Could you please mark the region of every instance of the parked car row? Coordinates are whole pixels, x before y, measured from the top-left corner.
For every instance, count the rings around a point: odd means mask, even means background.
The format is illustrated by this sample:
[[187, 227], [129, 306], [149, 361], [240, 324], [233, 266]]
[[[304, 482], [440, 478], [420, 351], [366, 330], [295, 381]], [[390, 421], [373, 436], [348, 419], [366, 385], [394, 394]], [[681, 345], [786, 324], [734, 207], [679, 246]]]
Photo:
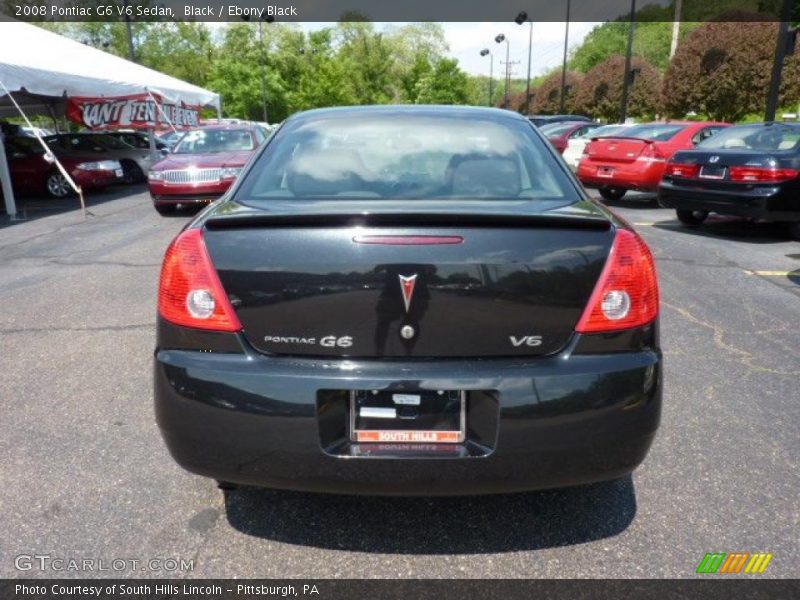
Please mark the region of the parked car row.
[[[565, 156], [584, 186], [597, 189], [606, 201], [620, 200], [628, 191], [655, 192], [661, 206], [675, 209], [679, 221], [688, 226], [700, 226], [711, 212], [767, 220], [787, 222], [793, 237], [800, 240], [800, 124], [771, 122], [735, 125], [719, 122], [675, 122], [645, 123], [631, 126], [617, 125], [596, 128], [571, 138], [570, 133], [582, 131], [579, 122], [545, 125], [540, 128]], [[576, 153], [582, 145], [582, 153], [578, 159]], [[562, 150], [565, 138], [568, 146]]]
[[[65, 197], [72, 192], [70, 185], [55, 164], [52, 156], [47, 154], [36, 138], [26, 136], [4, 137], [4, 146], [10, 170], [12, 186], [16, 194], [47, 194], [55, 198]], [[119, 160], [86, 152], [73, 152], [67, 155], [60, 155], [59, 159], [65, 169], [81, 188], [87, 190], [101, 189], [123, 181], [124, 171]]]

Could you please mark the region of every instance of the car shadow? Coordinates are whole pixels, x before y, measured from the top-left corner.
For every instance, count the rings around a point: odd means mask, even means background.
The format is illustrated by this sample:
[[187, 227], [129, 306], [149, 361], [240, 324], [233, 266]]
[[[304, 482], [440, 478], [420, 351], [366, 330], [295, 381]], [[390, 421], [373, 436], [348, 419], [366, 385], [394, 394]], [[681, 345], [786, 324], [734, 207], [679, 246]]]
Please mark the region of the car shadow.
[[597, 194], [596, 199], [603, 204], [609, 207], [633, 209], [656, 209], [661, 208], [658, 203], [656, 194], [638, 193], [632, 193], [628, 192], [623, 198], [616, 200], [608, 200], [604, 199]]
[[[15, 219], [11, 219], [5, 212], [5, 206], [0, 198], [0, 228], [49, 216], [80, 210], [80, 201], [78, 196], [73, 195], [65, 198], [57, 199], [44, 196], [21, 196], [15, 198], [17, 213]], [[133, 185], [120, 185], [107, 188], [103, 190], [86, 192], [84, 196], [86, 207], [90, 211], [92, 207], [97, 206], [123, 198], [134, 195], [146, 193], [148, 187], [144, 184], [135, 184]]]
[[737, 217], [711, 214], [701, 227], [688, 227], [675, 220], [657, 222], [652, 226], [660, 229], [674, 231], [682, 234], [695, 236], [725, 239], [754, 244], [763, 244], [782, 243], [791, 240], [785, 223], [769, 222], [756, 222]]
[[787, 274], [787, 279], [791, 282], [796, 285], [800, 285], [800, 269], [797, 269]]
[[628, 476], [618, 480], [562, 489], [527, 493], [449, 498], [344, 496], [267, 490], [246, 487], [224, 492], [228, 523], [241, 533], [279, 542], [329, 549], [396, 554], [473, 554], [507, 552], [573, 545], [618, 535], [628, 527], [636, 515], [636, 501], [632, 477]]

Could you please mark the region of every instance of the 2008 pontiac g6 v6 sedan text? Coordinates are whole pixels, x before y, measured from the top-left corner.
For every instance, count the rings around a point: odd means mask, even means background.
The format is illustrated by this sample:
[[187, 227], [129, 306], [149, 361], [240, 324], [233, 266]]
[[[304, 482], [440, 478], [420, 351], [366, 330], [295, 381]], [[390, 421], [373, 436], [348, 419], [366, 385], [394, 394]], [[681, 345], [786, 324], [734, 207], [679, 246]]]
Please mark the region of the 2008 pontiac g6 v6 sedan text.
[[653, 257], [638, 235], [606, 209], [590, 201], [558, 155], [525, 118], [504, 110], [443, 107], [363, 107], [309, 111], [290, 118], [251, 162], [228, 193], [180, 233], [167, 250], [160, 279], [155, 381], [156, 417], [172, 456], [186, 469], [231, 484], [341, 493], [439, 495], [502, 492], [570, 485], [624, 476], [644, 460], [660, 419], [662, 375], [658, 333], [658, 291]]

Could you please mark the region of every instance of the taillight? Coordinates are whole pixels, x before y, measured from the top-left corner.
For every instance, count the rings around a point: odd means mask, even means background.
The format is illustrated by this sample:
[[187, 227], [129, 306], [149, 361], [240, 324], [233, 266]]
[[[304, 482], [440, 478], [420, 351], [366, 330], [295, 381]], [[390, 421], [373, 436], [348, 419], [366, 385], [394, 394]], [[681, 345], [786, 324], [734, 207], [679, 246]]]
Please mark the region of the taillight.
[[673, 163], [669, 163], [666, 167], [665, 172], [665, 176], [685, 178], [697, 178], [699, 174], [700, 165], [695, 164]]
[[608, 258], [586, 308], [575, 329], [579, 333], [595, 333], [615, 331], [641, 326], [650, 323], [657, 317], [659, 309], [659, 298], [654, 259], [648, 248], [642, 239], [630, 230], [618, 229]]
[[738, 166], [732, 166], [729, 171], [729, 177], [731, 181], [742, 182], [765, 183], [779, 183], [796, 178], [800, 173], [798, 170], [786, 168], [754, 167]]
[[667, 157], [657, 146], [656, 144], [651, 142], [652, 143], [647, 143], [641, 152], [638, 160], [646, 162], [662, 162], [666, 161]]
[[163, 318], [177, 325], [201, 329], [232, 332], [241, 330], [241, 325], [223, 289], [204, 243], [201, 230], [197, 229], [188, 229], [180, 234], [168, 248], [163, 262], [159, 284], [158, 311]]

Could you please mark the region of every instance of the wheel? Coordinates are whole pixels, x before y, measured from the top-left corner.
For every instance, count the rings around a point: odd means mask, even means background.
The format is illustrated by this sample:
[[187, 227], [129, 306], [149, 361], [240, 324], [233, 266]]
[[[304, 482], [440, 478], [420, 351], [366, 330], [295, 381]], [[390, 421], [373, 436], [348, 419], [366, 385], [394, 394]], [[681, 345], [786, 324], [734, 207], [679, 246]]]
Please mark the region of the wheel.
[[800, 241], [800, 222], [794, 222], [789, 224], [789, 234], [792, 239]]
[[608, 201], [612, 201], [621, 199], [625, 195], [626, 191], [625, 189], [612, 187], [604, 187], [599, 189], [599, 192], [602, 198]]
[[174, 213], [177, 205], [171, 204], [155, 204], [154, 207], [155, 209], [160, 215], [165, 216]]
[[47, 175], [46, 182], [46, 188], [49, 195], [54, 198], [65, 198], [72, 192], [72, 188], [63, 175], [58, 171], [53, 171]]
[[676, 210], [678, 220], [684, 225], [692, 227], [698, 227], [705, 221], [708, 216], [708, 211], [700, 210]]
[[122, 161], [121, 165], [123, 170], [123, 181], [127, 184], [139, 183], [145, 181], [145, 177], [144, 173], [137, 163], [130, 161]]

